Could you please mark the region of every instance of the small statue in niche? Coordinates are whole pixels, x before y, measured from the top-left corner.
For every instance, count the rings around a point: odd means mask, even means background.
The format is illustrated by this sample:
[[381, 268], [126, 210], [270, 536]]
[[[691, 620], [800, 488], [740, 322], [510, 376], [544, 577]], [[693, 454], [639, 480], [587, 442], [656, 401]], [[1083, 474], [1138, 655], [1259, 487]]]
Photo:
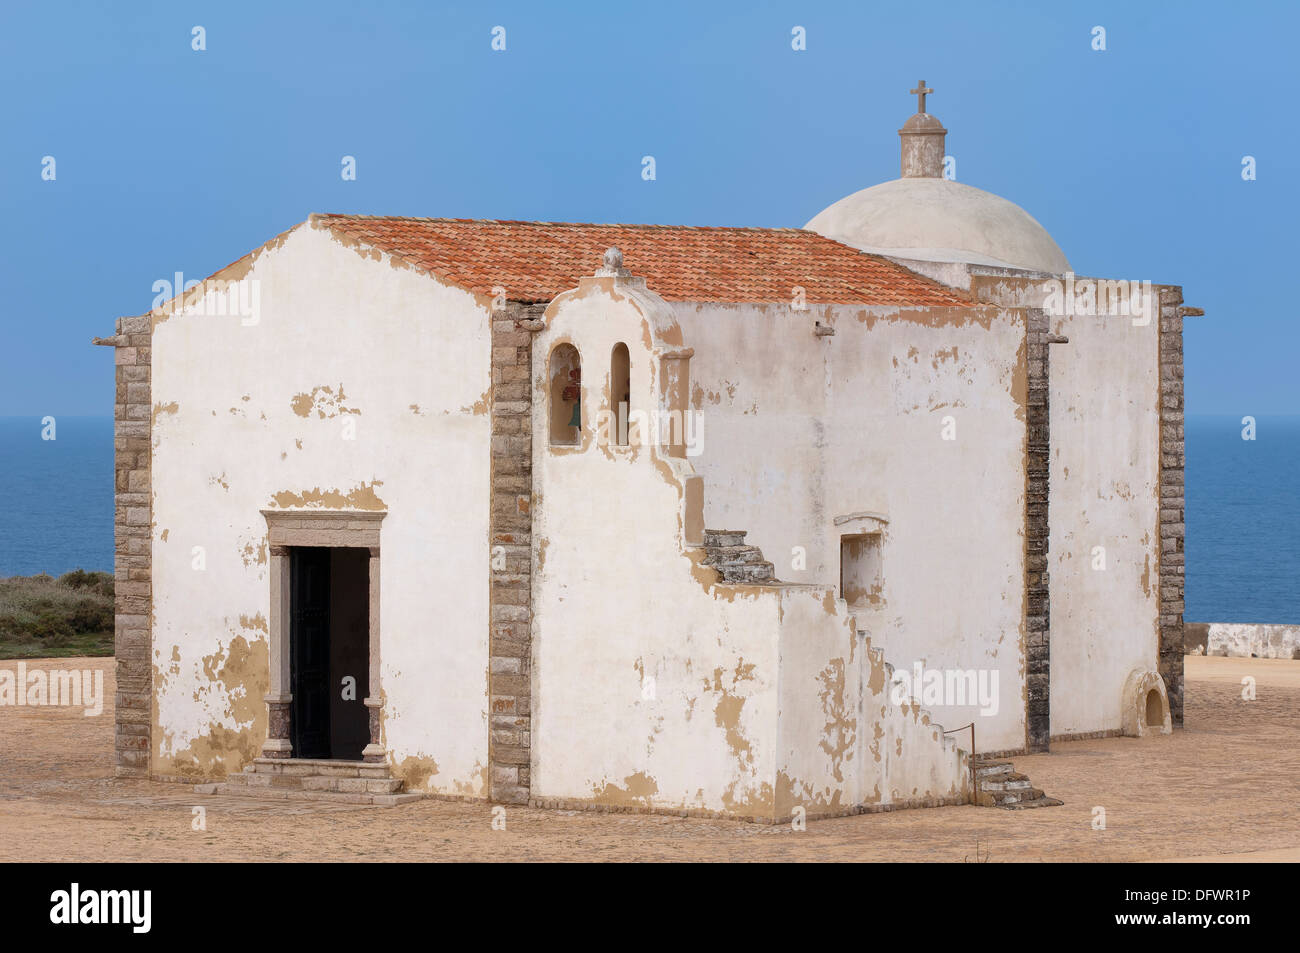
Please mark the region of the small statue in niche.
[[581, 427], [580, 390], [580, 369], [576, 368], [569, 371], [569, 383], [564, 386], [561, 392], [561, 398], [566, 401], [572, 401], [574, 405], [568, 425], [572, 427]]

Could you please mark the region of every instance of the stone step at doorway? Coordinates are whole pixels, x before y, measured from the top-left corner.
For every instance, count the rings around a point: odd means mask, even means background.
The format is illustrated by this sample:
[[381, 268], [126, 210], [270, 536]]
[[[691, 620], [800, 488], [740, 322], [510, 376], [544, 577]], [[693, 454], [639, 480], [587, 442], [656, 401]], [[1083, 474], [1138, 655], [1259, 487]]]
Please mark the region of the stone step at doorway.
[[1015, 771], [1012, 763], [975, 756], [975, 772], [977, 788], [977, 805], [1008, 810], [1020, 810], [1063, 805], [1063, 801], [1045, 795], [1043, 791], [1034, 787], [1028, 777]]
[[223, 781], [195, 785], [195, 791], [201, 794], [234, 795], [273, 800], [306, 800], [390, 807], [424, 799], [422, 794], [402, 792], [403, 780], [392, 777], [388, 765], [354, 761], [257, 758], [240, 773], [228, 777]]

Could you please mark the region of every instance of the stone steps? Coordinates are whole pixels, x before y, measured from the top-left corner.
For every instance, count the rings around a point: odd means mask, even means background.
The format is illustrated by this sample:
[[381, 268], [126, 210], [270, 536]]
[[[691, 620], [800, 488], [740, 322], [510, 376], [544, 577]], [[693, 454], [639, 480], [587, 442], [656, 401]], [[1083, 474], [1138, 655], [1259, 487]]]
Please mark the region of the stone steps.
[[287, 790], [318, 791], [330, 791], [348, 793], [392, 794], [401, 792], [402, 780], [390, 778], [363, 778], [310, 775], [283, 775], [254, 773], [233, 775], [223, 783], [250, 788], [271, 788]]
[[746, 584], [762, 584], [776, 581], [773, 564], [765, 560], [759, 547], [744, 544], [746, 532], [729, 530], [705, 530], [704, 534], [704, 546], [706, 553], [703, 564], [717, 570], [723, 582]]
[[761, 550], [758, 546], [746, 545], [741, 546], [709, 547], [704, 564], [709, 565], [742, 565], [760, 563], [765, 561]]
[[977, 805], [1012, 810], [1021, 810], [1041, 807], [1060, 806], [1063, 801], [1046, 796], [1040, 789], [1034, 788], [1029, 778], [1014, 771], [1012, 763], [985, 759], [977, 756], [975, 771], [978, 788]]
[[257, 758], [242, 770], [244, 774], [259, 774], [297, 776], [314, 775], [332, 777], [365, 778], [389, 778], [391, 774], [388, 765], [357, 761], [302, 759]]
[[202, 794], [231, 795], [274, 800], [305, 800], [380, 806], [394, 806], [422, 799], [424, 795], [402, 792], [403, 780], [392, 778], [388, 765], [360, 762], [301, 759], [279, 759], [257, 758], [240, 773], [227, 777], [224, 781], [195, 785], [196, 792]]
[[1046, 796], [1042, 792], [1035, 789], [1034, 793], [1036, 797], [1001, 803], [993, 806], [1006, 810], [1020, 810], [1044, 807], [1060, 806], [1064, 803], [1059, 799]]
[[705, 548], [729, 547], [742, 546], [748, 531], [716, 530], [705, 529], [704, 534], [704, 544]]
[[1014, 772], [998, 776], [996, 779], [981, 779], [979, 788], [984, 791], [994, 792], [1011, 791], [1024, 791], [1032, 788], [1032, 784], [1026, 776]]

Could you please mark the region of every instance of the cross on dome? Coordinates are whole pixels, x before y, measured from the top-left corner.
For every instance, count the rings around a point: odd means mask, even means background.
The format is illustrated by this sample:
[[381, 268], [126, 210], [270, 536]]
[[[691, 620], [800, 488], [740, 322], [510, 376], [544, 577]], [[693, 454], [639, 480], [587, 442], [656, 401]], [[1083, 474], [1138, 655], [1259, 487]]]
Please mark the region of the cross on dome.
[[924, 80], [920, 80], [916, 88], [909, 91], [912, 94], [916, 94], [918, 98], [918, 113], [926, 113], [925, 96], [934, 92], [932, 88], [927, 88]]

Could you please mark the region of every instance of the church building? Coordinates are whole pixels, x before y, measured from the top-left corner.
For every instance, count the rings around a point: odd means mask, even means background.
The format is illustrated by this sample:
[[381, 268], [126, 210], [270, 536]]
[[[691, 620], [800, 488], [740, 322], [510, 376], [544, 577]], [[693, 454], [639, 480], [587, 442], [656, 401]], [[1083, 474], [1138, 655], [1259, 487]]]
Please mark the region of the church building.
[[924, 81], [901, 135], [901, 177], [840, 199], [799, 228], [684, 227], [315, 214], [203, 281], [116, 325], [116, 364], [117, 773], [200, 784], [201, 791], [391, 804], [426, 796], [575, 809], [652, 811], [768, 821], [975, 802], [1032, 807], [1049, 799], [988, 763], [1072, 739], [1168, 732], [1181, 725], [1183, 694], [1183, 316], [1179, 286], [1078, 276], [1046, 230], [1015, 203], [945, 177], [945, 128], [926, 108]]

